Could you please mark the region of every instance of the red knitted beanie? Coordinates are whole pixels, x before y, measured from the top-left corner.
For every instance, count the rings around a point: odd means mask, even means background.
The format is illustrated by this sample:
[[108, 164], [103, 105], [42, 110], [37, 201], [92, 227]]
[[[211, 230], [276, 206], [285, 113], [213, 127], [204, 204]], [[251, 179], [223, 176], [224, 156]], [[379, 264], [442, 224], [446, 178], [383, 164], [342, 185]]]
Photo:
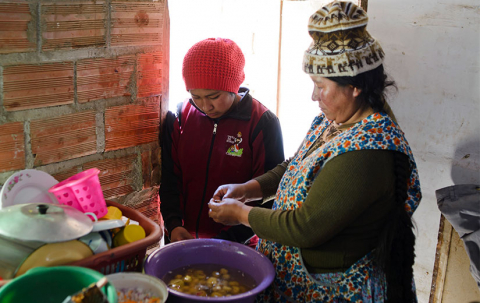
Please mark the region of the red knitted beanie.
[[208, 38], [197, 43], [190, 48], [184, 58], [182, 72], [187, 91], [194, 89], [208, 89], [225, 91], [237, 93], [240, 86], [245, 78], [244, 71], [245, 59], [243, 53], [236, 43], [229, 39], [217, 38]]

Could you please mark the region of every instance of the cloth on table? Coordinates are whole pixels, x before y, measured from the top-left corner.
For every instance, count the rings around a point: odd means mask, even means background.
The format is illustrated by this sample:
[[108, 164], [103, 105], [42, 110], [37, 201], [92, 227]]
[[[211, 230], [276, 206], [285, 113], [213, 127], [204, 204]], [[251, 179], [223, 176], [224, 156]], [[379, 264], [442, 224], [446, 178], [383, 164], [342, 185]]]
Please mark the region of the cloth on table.
[[464, 243], [466, 252], [470, 259], [470, 271], [480, 290], [480, 185], [472, 184], [460, 184], [443, 188], [436, 190], [436, 195], [438, 208], [445, 217], [452, 225], [457, 232]]

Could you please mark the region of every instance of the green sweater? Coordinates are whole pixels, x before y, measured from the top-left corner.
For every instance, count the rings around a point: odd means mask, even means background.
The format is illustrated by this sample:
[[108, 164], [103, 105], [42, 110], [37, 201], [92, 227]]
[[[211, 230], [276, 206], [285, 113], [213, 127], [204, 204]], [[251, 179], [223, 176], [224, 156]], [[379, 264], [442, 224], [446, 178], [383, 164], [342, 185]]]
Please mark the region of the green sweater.
[[[344, 271], [359, 259], [376, 247], [379, 236], [388, 218], [388, 214], [394, 204], [395, 181], [394, 168], [394, 151], [378, 150], [363, 150], [344, 153], [334, 158], [326, 164], [314, 182], [302, 207], [289, 211], [267, 209], [255, 207], [250, 211], [248, 219], [253, 230], [259, 237], [290, 246], [300, 247], [305, 266], [312, 273], [319, 273]], [[260, 184], [265, 201], [273, 196], [286, 169], [287, 161], [256, 179]], [[408, 170], [408, 157], [399, 164]]]

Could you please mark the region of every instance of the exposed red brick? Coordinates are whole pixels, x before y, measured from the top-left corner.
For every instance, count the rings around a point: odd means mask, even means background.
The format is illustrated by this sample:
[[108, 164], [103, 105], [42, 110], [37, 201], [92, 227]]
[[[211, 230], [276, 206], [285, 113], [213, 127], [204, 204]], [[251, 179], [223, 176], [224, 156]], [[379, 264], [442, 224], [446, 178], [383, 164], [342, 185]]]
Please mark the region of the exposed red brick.
[[153, 97], [143, 100], [142, 104], [137, 104], [113, 107], [106, 110], [105, 115], [105, 150], [109, 151], [158, 141], [160, 117], [160, 97]]
[[62, 171], [56, 174], [52, 175], [54, 178], [60, 182], [65, 180], [74, 175], [78, 173], [79, 171], [78, 167], [74, 167], [65, 171]]
[[77, 63], [77, 95], [79, 103], [85, 103], [94, 100], [110, 98], [120, 96], [131, 96], [130, 87], [135, 65], [135, 56], [124, 56], [113, 59], [90, 59], [82, 60]]
[[95, 167], [100, 170], [99, 177], [100, 183], [106, 199], [114, 198], [120, 196], [126, 195], [134, 191], [133, 187], [134, 181], [134, 171], [137, 155], [135, 154], [119, 158], [109, 159], [103, 159], [98, 161], [88, 162], [83, 165], [84, 170], [86, 170]]
[[157, 148], [153, 149], [152, 148], [151, 157], [151, 161], [152, 169], [150, 173], [151, 177], [151, 186], [156, 186], [160, 185], [161, 173], [161, 150], [159, 146]]
[[101, 171], [99, 175], [101, 176], [108, 175], [120, 172], [125, 171], [131, 172], [133, 170], [137, 156], [138, 155], [135, 154], [122, 157], [110, 159], [104, 159], [90, 162], [83, 164], [84, 171], [85, 170], [96, 167]]
[[75, 114], [67, 115], [59, 117], [32, 121], [30, 126], [31, 130], [31, 139], [32, 151], [34, 155], [34, 165], [38, 166], [50, 163], [63, 161], [80, 157], [96, 153], [96, 136], [95, 111], [88, 111]]
[[124, 186], [127, 185], [131, 185], [131, 181], [132, 177], [128, 176], [133, 172], [129, 171], [127, 172], [121, 172], [114, 174], [113, 174], [106, 176], [102, 176], [103, 186], [102, 188], [105, 190], [111, 189]]
[[106, 42], [105, 34], [106, 4], [100, 1], [72, 1], [67, 3], [42, 3], [41, 8], [41, 19], [44, 24], [44, 30], [42, 33], [42, 50], [64, 49], [68, 49], [97, 46], [104, 46]]
[[[0, 4], [0, 53], [31, 52], [36, 50], [36, 29], [35, 20], [31, 14], [29, 5], [27, 1], [3, 1]], [[35, 6], [31, 5], [33, 9]]]
[[[163, 58], [166, 58], [163, 61], [163, 68], [162, 75], [163, 73], [162, 82], [162, 103], [168, 103], [169, 97], [169, 70], [170, 63], [168, 58], [170, 58], [170, 21], [168, 7], [167, 5], [165, 8], [165, 14], [163, 30], [164, 40], [163, 38], [162, 48]], [[161, 131], [163, 127], [163, 122], [168, 112], [168, 106], [162, 106], [161, 113], [161, 119], [162, 125]]]
[[4, 172], [14, 170], [25, 169], [25, 157], [24, 134], [23, 122], [14, 122], [0, 125], [0, 172]]
[[74, 93], [73, 76], [74, 74], [72, 62], [63, 62], [61, 63], [35, 65], [25, 65], [5, 66], [3, 71], [4, 89], [4, 106], [7, 111], [14, 111], [68, 104], [72, 104], [74, 99]]
[[151, 150], [147, 150], [147, 151], [142, 152], [141, 156], [142, 160], [142, 168], [143, 184], [143, 188], [146, 188], [151, 187], [151, 176], [150, 174], [152, 170], [151, 157]]
[[161, 224], [162, 220], [160, 213], [159, 206], [160, 208], [160, 202], [158, 194], [158, 192], [154, 192], [157, 193], [151, 198], [141, 202], [133, 206], [133, 208], [142, 213], [142, 214], [156, 222], [156, 223]]
[[134, 192], [134, 190], [131, 185], [126, 185], [124, 186], [106, 190], [103, 192], [104, 194], [105, 199], [111, 199], [127, 195]]
[[161, 52], [152, 53], [144, 54], [139, 55], [138, 63], [137, 80], [138, 93], [137, 94], [138, 97], [143, 97], [162, 94], [162, 73], [163, 57]]
[[140, 212], [144, 215], [152, 220], [157, 223], [159, 222], [159, 213], [158, 204], [157, 206], [155, 202], [148, 201], [152, 203], [148, 205], [143, 207], [135, 207], [136, 210]]
[[143, 45], [161, 45], [163, 33], [161, 29], [163, 22], [166, 1], [160, 1], [155, 3], [149, 2], [127, 1], [112, 1], [111, 6], [111, 46], [118, 46]]

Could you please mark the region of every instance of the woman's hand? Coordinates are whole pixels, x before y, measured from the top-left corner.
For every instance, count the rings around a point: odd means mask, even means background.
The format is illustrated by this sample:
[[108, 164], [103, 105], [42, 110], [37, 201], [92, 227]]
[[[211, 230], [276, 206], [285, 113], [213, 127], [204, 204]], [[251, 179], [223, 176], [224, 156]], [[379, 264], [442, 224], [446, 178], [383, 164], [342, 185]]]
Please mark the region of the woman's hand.
[[249, 181], [241, 184], [230, 184], [219, 186], [215, 192], [213, 196], [213, 200], [217, 202], [226, 198], [234, 199], [244, 203], [247, 202], [262, 199], [262, 194], [260, 186], [258, 182], [254, 180]]
[[173, 242], [184, 240], [193, 239], [195, 238], [183, 227], [179, 227], [181, 226], [174, 228], [170, 234], [170, 241]]
[[210, 209], [209, 212], [209, 216], [215, 221], [222, 224], [227, 225], [235, 225], [242, 224], [248, 226], [250, 226], [248, 222], [248, 215], [252, 207], [248, 206], [237, 200], [225, 198], [221, 202], [216, 202], [212, 199], [208, 205]]
[[245, 202], [246, 193], [246, 189], [244, 184], [228, 184], [226, 185], [222, 185], [218, 187], [213, 196], [213, 200], [215, 201], [219, 201], [225, 198], [228, 198], [235, 199], [241, 202]]

